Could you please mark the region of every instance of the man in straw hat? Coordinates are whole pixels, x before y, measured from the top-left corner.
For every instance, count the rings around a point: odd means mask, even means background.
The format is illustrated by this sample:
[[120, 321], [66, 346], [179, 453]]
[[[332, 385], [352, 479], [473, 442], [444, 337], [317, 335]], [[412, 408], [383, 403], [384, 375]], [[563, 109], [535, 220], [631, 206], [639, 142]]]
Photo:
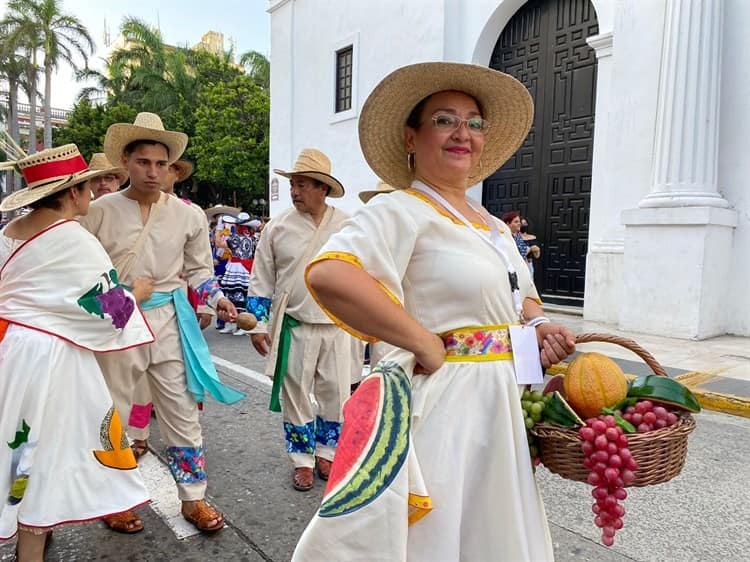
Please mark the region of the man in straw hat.
[[[313, 468], [317, 466], [319, 477], [327, 480], [339, 435], [342, 405], [349, 394], [352, 348], [351, 337], [336, 326], [311, 297], [304, 283], [303, 274], [305, 266], [330, 236], [338, 230], [347, 217], [345, 213], [326, 203], [326, 197], [338, 198], [344, 195], [344, 187], [331, 173], [330, 159], [317, 149], [303, 149], [291, 171], [273, 170], [279, 175], [289, 178], [293, 207], [272, 220], [265, 229], [257, 249], [249, 287], [248, 309], [262, 322], [269, 322], [269, 311], [273, 311], [272, 336], [267, 333], [252, 333], [252, 343], [260, 354], [268, 357], [266, 374], [274, 378], [270, 410], [283, 412], [286, 448], [294, 467], [293, 484], [296, 490], [307, 491], [313, 487]], [[317, 403], [317, 416], [310, 396], [312, 391]]]
[[236, 309], [223, 295], [214, 277], [206, 217], [178, 199], [162, 192], [170, 164], [178, 160], [189, 141], [184, 133], [165, 130], [158, 115], [139, 112], [133, 124], [121, 123], [110, 125], [105, 137], [104, 150], [110, 161], [121, 163], [129, 172], [130, 184], [127, 189], [95, 201], [82, 224], [101, 241], [126, 285], [137, 277], [152, 277], [155, 287], [153, 297], [141, 305], [157, 341], [147, 347], [99, 356], [100, 362], [121, 417], [130, 417], [130, 425], [146, 424], [150, 415], [149, 407], [131, 416], [132, 394], [135, 383], [145, 375], [161, 422], [161, 432], [167, 444], [167, 460], [176, 483], [184, 517], [202, 531], [213, 532], [224, 526], [223, 516], [204, 502], [206, 488], [205, 457], [197, 406], [203, 401], [206, 388], [221, 403], [234, 403], [245, 396], [220, 382], [193, 311], [185, 294], [185, 282], [226, 320], [236, 317]]
[[88, 181], [87, 185], [91, 190], [95, 199], [108, 194], [116, 192], [128, 179], [128, 173], [124, 168], [115, 166], [110, 162], [104, 153], [94, 153], [89, 163], [89, 169], [104, 172]]

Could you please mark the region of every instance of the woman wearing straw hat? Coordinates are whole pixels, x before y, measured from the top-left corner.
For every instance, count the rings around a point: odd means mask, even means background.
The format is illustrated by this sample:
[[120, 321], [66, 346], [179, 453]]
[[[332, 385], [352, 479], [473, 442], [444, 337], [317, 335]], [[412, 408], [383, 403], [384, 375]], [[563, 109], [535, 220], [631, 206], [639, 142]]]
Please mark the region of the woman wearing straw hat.
[[369, 202], [324, 248], [308, 268], [307, 285], [328, 313], [364, 339], [381, 339], [399, 348], [378, 364], [345, 406], [342, 436], [321, 508], [302, 536], [294, 560], [552, 560], [551, 541], [528, 450], [514, 358], [524, 370], [554, 363], [574, 351], [573, 334], [544, 318], [533, 283], [506, 227], [466, 194], [468, 188], [491, 174], [519, 148], [532, 124], [533, 103], [524, 86], [508, 75], [474, 65], [438, 62], [410, 65], [390, 74], [375, 88], [363, 107], [359, 124], [360, 145], [372, 171], [399, 190]]
[[[11, 222], [0, 236], [0, 498], [0, 541], [9, 539], [19, 531], [17, 552], [20, 560], [42, 560], [46, 532], [59, 525], [96, 520], [131, 510], [149, 500], [127, 441], [94, 353], [120, 350], [152, 342], [154, 338], [135, 301], [150, 297], [151, 284], [138, 280], [131, 292], [119, 285], [116, 271], [102, 246], [73, 219], [87, 213], [92, 192], [84, 184], [108, 171], [88, 169], [75, 144], [38, 152], [16, 163], [29, 186], [2, 200], [2, 212], [29, 206], [32, 212]], [[141, 530], [131, 525], [130, 532]]]
[[128, 180], [128, 173], [124, 168], [115, 166], [109, 161], [104, 153], [94, 153], [89, 163], [89, 170], [101, 171], [103, 173], [87, 181], [87, 186], [91, 189], [94, 199], [118, 191], [120, 187]]

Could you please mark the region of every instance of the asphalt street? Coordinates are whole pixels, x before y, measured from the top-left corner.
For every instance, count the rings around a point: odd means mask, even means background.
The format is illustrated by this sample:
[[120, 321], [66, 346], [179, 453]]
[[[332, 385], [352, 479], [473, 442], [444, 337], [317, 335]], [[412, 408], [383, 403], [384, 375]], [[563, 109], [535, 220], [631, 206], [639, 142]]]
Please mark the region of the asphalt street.
[[[247, 399], [233, 406], [222, 406], [210, 401], [202, 415], [204, 439], [207, 448], [208, 500], [225, 514], [228, 527], [214, 536], [195, 535], [179, 540], [170, 524], [150, 506], [140, 510], [146, 529], [137, 535], [123, 535], [108, 531], [101, 523], [56, 529], [47, 561], [212, 561], [289, 561], [297, 540], [309, 519], [315, 514], [325, 485], [318, 479], [312, 492], [300, 494], [291, 487], [292, 468], [285, 457], [280, 414], [268, 411], [270, 385], [252, 372], [263, 372], [263, 361], [252, 349], [249, 338], [218, 334], [212, 327], [206, 333], [213, 354], [220, 359], [219, 371], [224, 379], [248, 393]], [[614, 548], [601, 546], [590, 509], [592, 501], [589, 486], [564, 480], [540, 468], [537, 474], [547, 510], [557, 561], [574, 561], [735, 561], [750, 560], [750, 533], [746, 532], [750, 515], [750, 454], [750, 419], [709, 412], [699, 414], [697, 428], [690, 439], [688, 459], [681, 475], [664, 485], [629, 490], [624, 528], [618, 532]], [[13, 552], [13, 542], [0, 546], [0, 560], [10, 560]], [[164, 447], [155, 428], [151, 444], [158, 457]]]

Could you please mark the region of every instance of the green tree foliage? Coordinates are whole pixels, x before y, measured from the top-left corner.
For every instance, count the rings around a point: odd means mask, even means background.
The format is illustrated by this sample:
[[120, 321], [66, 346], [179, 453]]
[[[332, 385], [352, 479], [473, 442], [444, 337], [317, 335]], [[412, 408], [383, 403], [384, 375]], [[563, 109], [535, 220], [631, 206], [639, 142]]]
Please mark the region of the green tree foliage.
[[238, 202], [248, 207], [253, 197], [264, 196], [268, 174], [269, 120], [270, 100], [267, 92], [250, 77], [241, 75], [228, 82], [220, 82], [206, 88], [198, 95], [198, 105], [195, 111], [196, 120], [195, 133], [188, 150], [198, 163], [196, 178], [236, 191]]
[[137, 113], [137, 109], [124, 103], [115, 103], [111, 105], [94, 106], [87, 100], [81, 100], [75, 107], [69, 117], [69, 127], [53, 130], [53, 145], [58, 146], [69, 143], [75, 143], [84, 157], [88, 161], [94, 152], [102, 152], [104, 138], [107, 129], [112, 123], [133, 122]]

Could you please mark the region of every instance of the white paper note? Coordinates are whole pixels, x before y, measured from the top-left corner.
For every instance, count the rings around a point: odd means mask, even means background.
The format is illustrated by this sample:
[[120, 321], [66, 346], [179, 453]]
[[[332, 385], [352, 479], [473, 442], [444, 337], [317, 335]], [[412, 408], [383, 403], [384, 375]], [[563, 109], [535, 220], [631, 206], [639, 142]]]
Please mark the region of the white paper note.
[[543, 374], [541, 364], [540, 353], [537, 341], [535, 328], [531, 327], [517, 326], [509, 326], [516, 377], [518, 384], [539, 384], [543, 383]]

